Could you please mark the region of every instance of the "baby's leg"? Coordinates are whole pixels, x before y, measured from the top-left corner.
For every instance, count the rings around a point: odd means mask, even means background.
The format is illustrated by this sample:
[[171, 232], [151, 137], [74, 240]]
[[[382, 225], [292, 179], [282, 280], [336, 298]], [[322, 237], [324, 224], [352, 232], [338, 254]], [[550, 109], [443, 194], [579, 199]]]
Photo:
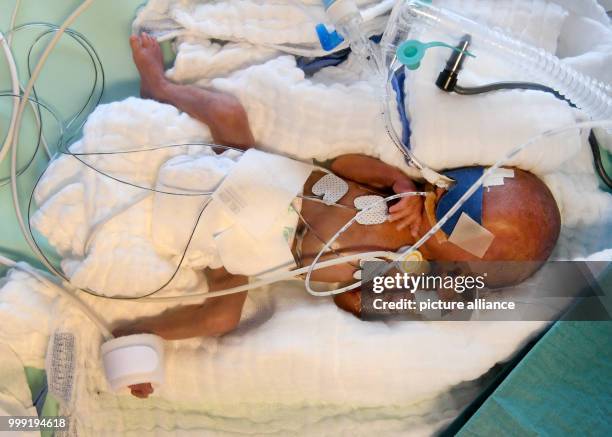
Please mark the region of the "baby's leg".
[[254, 146], [254, 139], [248, 123], [247, 115], [243, 107], [235, 97], [221, 92], [205, 89], [190, 85], [183, 85], [172, 83], [165, 78], [161, 50], [156, 40], [145, 33], [139, 36], [131, 36], [130, 41], [134, 61], [141, 77], [141, 96], [172, 105], [209, 126], [215, 143], [233, 146], [244, 149]]

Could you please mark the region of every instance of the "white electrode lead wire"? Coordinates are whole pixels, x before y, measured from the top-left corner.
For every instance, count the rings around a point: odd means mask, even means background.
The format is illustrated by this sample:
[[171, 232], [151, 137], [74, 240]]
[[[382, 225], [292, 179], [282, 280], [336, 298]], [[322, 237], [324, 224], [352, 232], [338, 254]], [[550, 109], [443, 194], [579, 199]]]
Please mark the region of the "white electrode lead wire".
[[42, 254], [30, 235], [22, 214], [17, 183], [17, 148], [22, 120], [23, 113], [36, 82], [51, 52], [58, 43], [68, 26], [90, 7], [94, 0], [86, 0], [81, 3], [61, 25], [43, 52], [33, 71], [31, 76], [24, 90], [17, 112], [15, 129], [7, 139], [11, 145], [11, 164], [10, 168], [11, 184], [11, 190], [15, 212], [19, 225], [28, 245], [44, 265], [48, 269], [60, 277], [62, 276], [57, 270]]

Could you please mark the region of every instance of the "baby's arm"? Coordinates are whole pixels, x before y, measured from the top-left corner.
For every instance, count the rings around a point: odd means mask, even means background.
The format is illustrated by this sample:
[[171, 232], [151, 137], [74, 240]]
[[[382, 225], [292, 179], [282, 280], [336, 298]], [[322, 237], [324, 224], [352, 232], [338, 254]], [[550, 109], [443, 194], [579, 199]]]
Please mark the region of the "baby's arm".
[[[412, 192], [417, 191], [417, 187], [413, 180], [396, 167], [387, 164], [375, 158], [356, 154], [351, 154], [338, 157], [332, 162], [331, 169], [338, 175], [357, 182], [376, 188], [390, 188], [396, 193]], [[397, 223], [397, 229], [400, 230], [409, 227], [412, 234], [416, 239], [421, 222], [423, 203], [423, 198], [419, 196], [411, 196], [403, 198], [389, 208], [389, 221]]]
[[392, 188], [395, 183], [399, 181], [404, 181], [408, 183], [414, 184], [411, 179], [400, 170], [377, 159], [365, 155], [353, 154], [341, 155], [333, 161], [330, 168], [337, 174], [348, 179], [377, 188]]
[[[219, 336], [234, 330], [239, 323], [247, 291], [208, 299], [201, 304], [181, 306], [170, 309], [158, 315], [138, 320], [126, 326], [114, 330], [113, 335], [117, 337], [141, 333], [151, 333], [168, 340], [175, 340], [203, 336]], [[247, 280], [245, 276], [232, 275], [223, 268], [213, 270], [209, 268], [207, 275], [210, 292], [238, 286], [246, 284]], [[153, 387], [148, 383], [129, 386], [133, 395], [140, 398], [146, 398], [153, 393]]]
[[[168, 340], [176, 340], [204, 336], [220, 336], [233, 330], [238, 325], [246, 296], [246, 292], [206, 299], [203, 303], [176, 307], [169, 309], [158, 315], [140, 319], [126, 326], [117, 329], [113, 332], [115, 337], [139, 333], [151, 333]], [[210, 291], [214, 291], [239, 286], [247, 283], [247, 277], [229, 274], [224, 268], [206, 271]]]

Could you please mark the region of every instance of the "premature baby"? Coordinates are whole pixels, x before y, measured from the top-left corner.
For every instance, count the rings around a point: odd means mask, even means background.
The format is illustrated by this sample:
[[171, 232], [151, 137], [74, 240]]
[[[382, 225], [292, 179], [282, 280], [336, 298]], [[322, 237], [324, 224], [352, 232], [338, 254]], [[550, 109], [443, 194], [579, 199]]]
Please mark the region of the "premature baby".
[[[364, 225], [356, 223], [338, 238], [331, 251], [323, 255], [321, 260], [368, 251], [394, 251], [414, 243], [436, 224], [435, 206], [447, 194], [446, 190], [419, 185], [399, 169], [374, 158], [361, 155], [343, 155], [333, 160], [327, 169], [347, 183], [348, 191], [336, 202], [344, 208], [310, 200], [315, 184], [329, 173], [317, 170], [311, 172], [303, 187], [303, 199], [298, 212], [300, 220], [295, 237], [289, 242], [297, 266], [309, 266], [322, 247], [356, 213], [354, 200], [362, 196], [377, 195], [384, 197], [397, 193], [428, 191], [428, 197], [417, 196], [405, 197], [389, 205], [387, 219], [381, 223]], [[513, 177], [505, 180], [504, 184], [490, 187], [482, 193], [482, 225], [493, 237], [485, 252], [479, 256], [453, 243], [441, 230], [420, 248], [423, 258], [444, 261], [545, 261], [553, 250], [560, 231], [560, 214], [550, 191], [536, 176], [513, 168]], [[151, 36], [143, 35], [130, 37], [134, 61], [141, 77], [141, 96], [170, 104], [208, 125], [215, 143], [247, 150], [256, 147], [245, 110], [235, 98], [226, 94], [189, 85], [174, 84], [165, 79], [160, 46]], [[134, 321], [115, 330], [116, 336], [147, 332], [169, 339], [180, 339], [199, 336], [219, 336], [231, 331], [238, 325], [246, 296], [245, 292], [205, 300], [202, 304], [176, 307], [156, 316]], [[315, 282], [352, 283], [358, 265], [347, 263], [314, 271], [312, 278]], [[222, 267], [206, 271], [210, 291], [219, 290], [245, 284], [248, 277], [234, 274]], [[360, 311], [359, 292], [349, 292], [337, 296], [334, 300], [339, 307], [356, 314]], [[529, 263], [532, 267], [498, 278], [496, 285], [507, 285], [522, 281], [537, 269], [537, 263]], [[148, 383], [131, 387], [134, 396], [147, 397], [153, 390]]]

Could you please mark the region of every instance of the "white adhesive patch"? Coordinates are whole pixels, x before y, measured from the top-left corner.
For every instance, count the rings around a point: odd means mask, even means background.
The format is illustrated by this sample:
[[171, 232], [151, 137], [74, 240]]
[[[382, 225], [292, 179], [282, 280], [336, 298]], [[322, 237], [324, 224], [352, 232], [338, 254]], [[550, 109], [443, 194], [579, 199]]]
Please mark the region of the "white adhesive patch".
[[348, 191], [349, 188], [347, 182], [335, 175], [330, 173], [324, 176], [315, 183], [312, 188], [312, 193], [317, 196], [323, 196], [322, 199], [325, 203], [329, 205], [337, 203]]
[[[374, 195], [367, 195], [365, 196], [361, 196], [354, 199], [354, 205], [359, 211], [356, 219], [357, 223], [364, 225], [369, 225], [382, 224], [387, 220], [388, 214], [388, 210], [387, 205], [382, 196]], [[362, 211], [375, 204], [377, 205], [366, 211]]]
[[483, 187], [500, 186], [504, 185], [504, 178], [513, 178], [515, 174], [513, 169], [499, 168], [489, 175], [483, 180]]
[[467, 213], [462, 213], [453, 231], [447, 240], [466, 251], [480, 258], [482, 258], [490, 246], [494, 238], [493, 234], [470, 217]]

